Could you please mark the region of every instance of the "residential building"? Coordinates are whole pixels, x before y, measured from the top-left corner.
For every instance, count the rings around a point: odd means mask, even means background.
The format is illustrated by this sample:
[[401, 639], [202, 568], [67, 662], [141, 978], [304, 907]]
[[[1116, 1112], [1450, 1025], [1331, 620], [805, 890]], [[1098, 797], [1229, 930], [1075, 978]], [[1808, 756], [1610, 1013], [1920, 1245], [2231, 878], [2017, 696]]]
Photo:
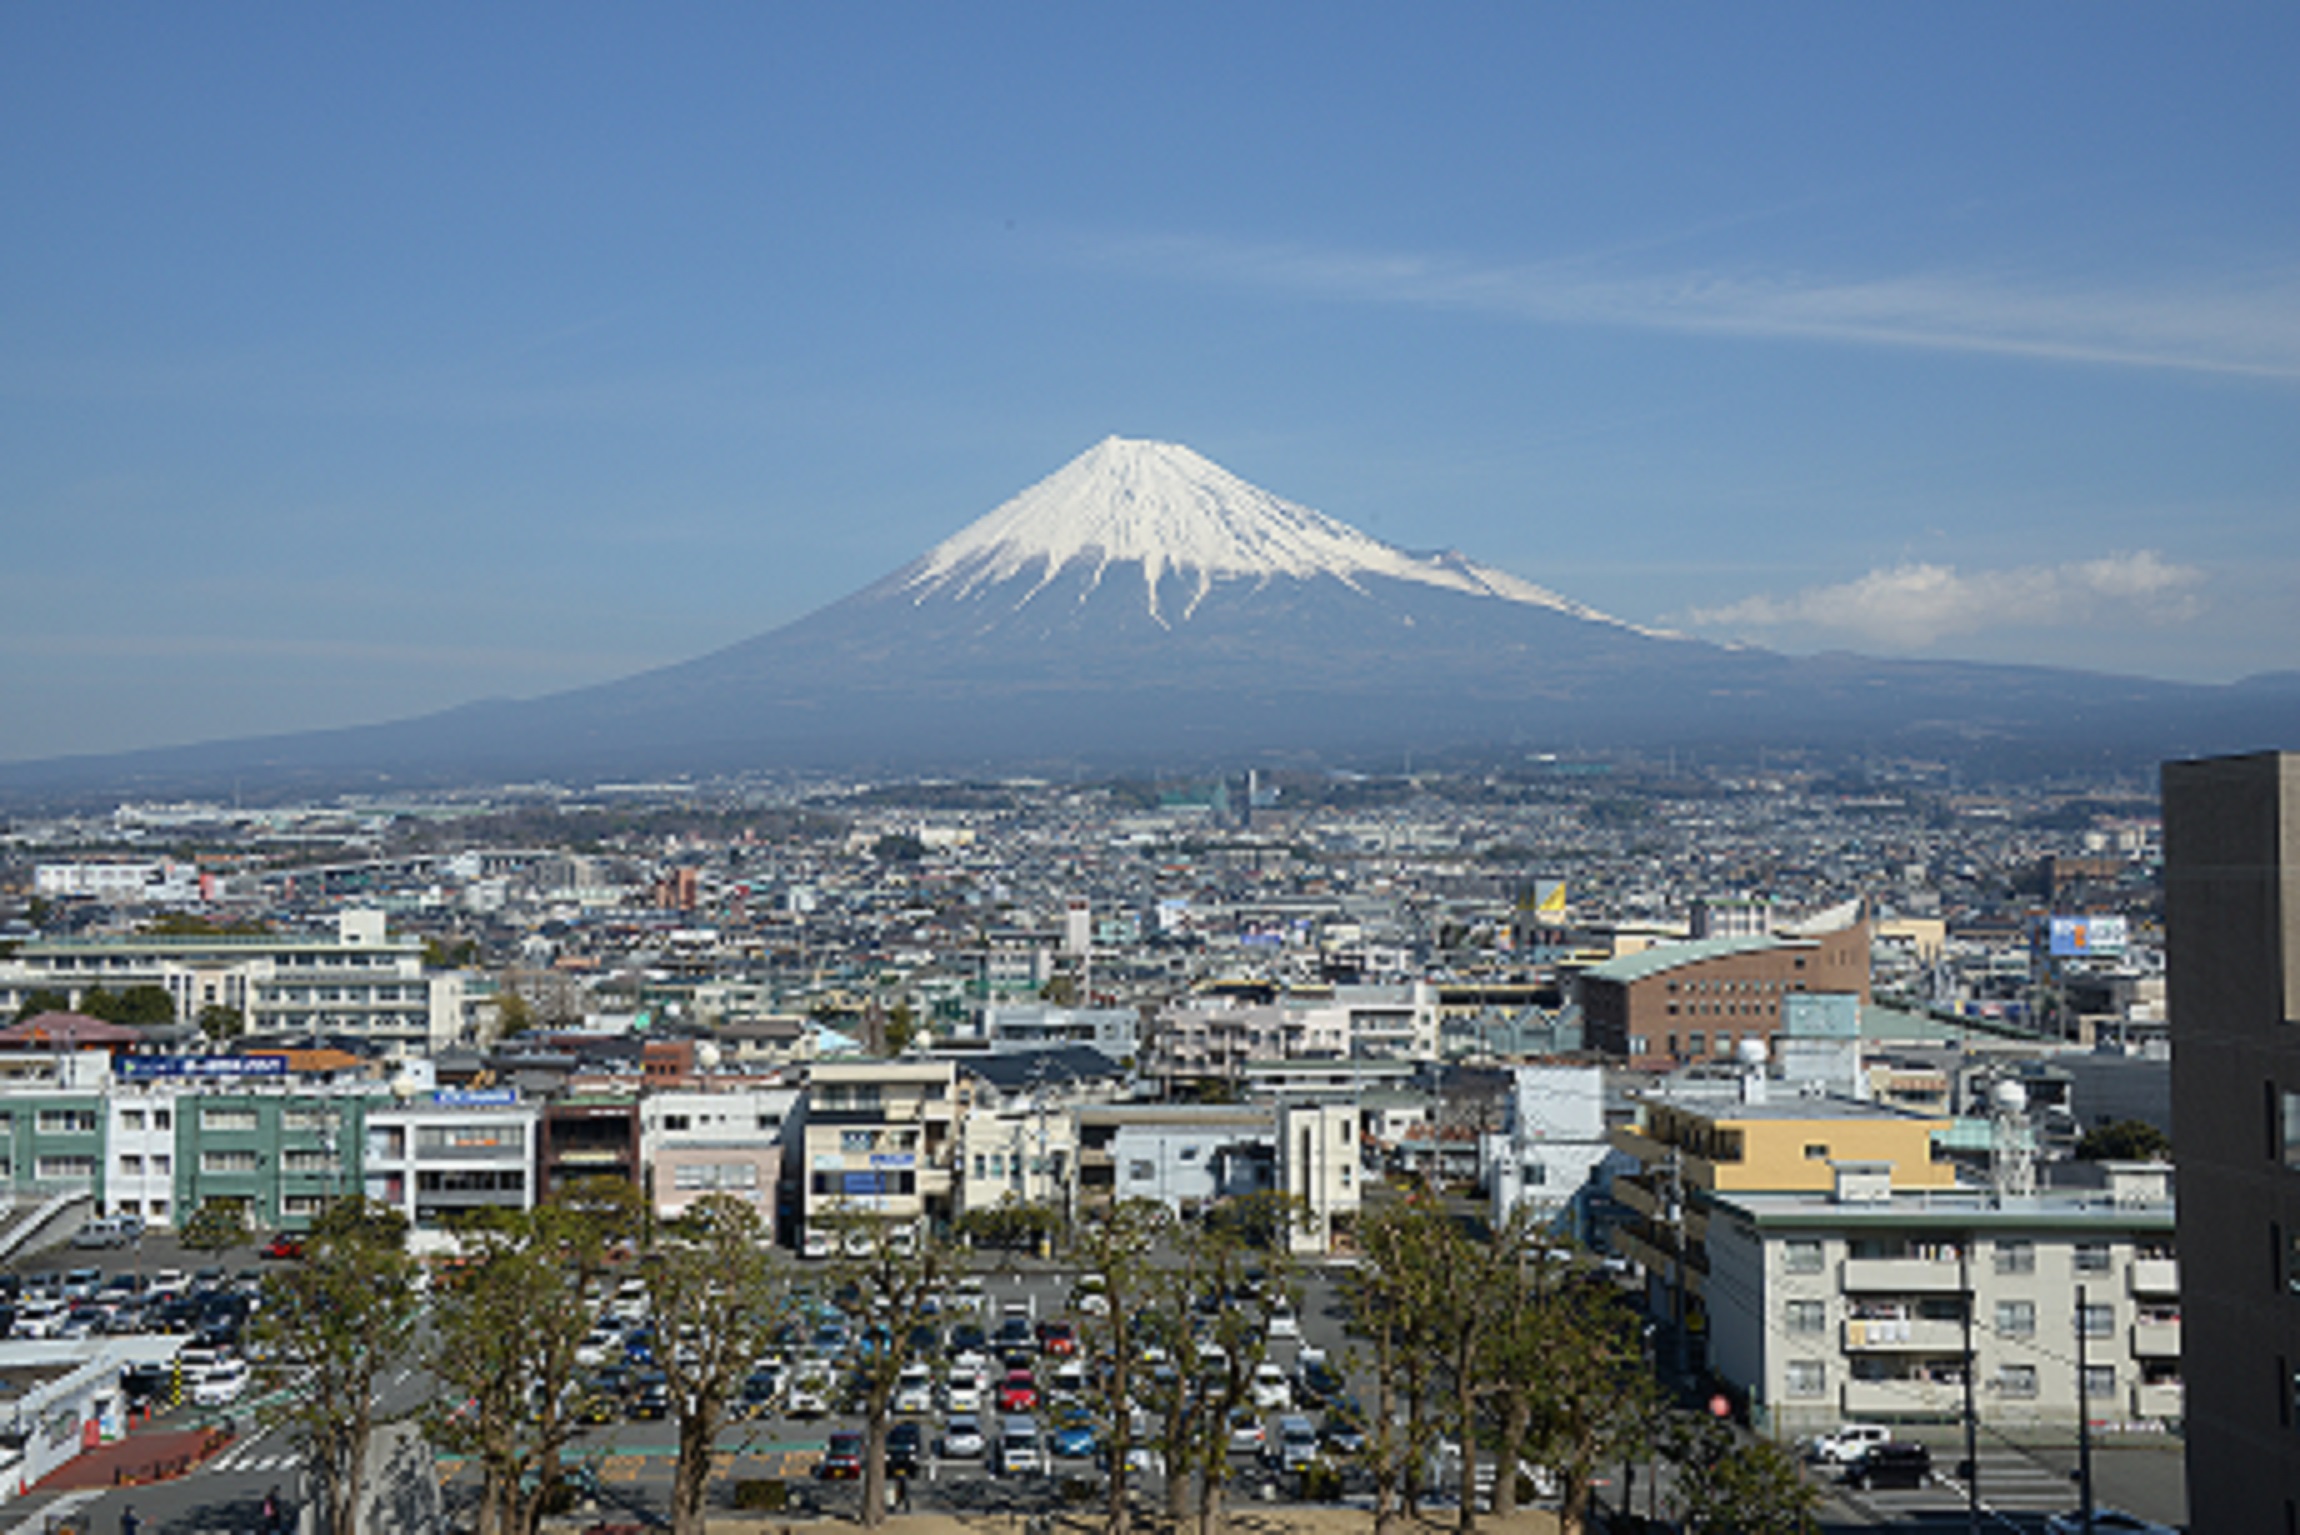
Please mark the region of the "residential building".
[[[1524, 1206], [1532, 1218], [1548, 1225], [1578, 1210], [1591, 1176], [1612, 1149], [1605, 1119], [1603, 1071], [1595, 1065], [1528, 1064], [1511, 1067], [1503, 1129], [1486, 1138], [1482, 1178], [1489, 1192], [1493, 1222], [1498, 1226]], [[1578, 1221], [1572, 1222], [1576, 1234], [1583, 1234]]]
[[2002, 1428], [2072, 1428], [2082, 1408], [2095, 1425], [2159, 1427], [2182, 1418], [2180, 1264], [2176, 1261], [2169, 1167], [2115, 1163], [2107, 1190], [2000, 1196], [1984, 1189], [1896, 1191], [1891, 1164], [1838, 1160], [1828, 1193], [1721, 1193], [1708, 1205], [1705, 1285], [1709, 1367], [1747, 1402], [1764, 1429], [1788, 1436], [1851, 1421], [1940, 1422], [1962, 1416], [1966, 1398], [1966, 1307], [1971, 1306], [1972, 1401], [1982, 1423]]
[[651, 1092], [640, 1101], [641, 1140], [651, 1202], [659, 1215], [674, 1217], [707, 1194], [727, 1195], [755, 1206], [770, 1230], [775, 1229], [785, 1132], [796, 1118], [801, 1091], [795, 1087], [746, 1085], [736, 1081], [715, 1083], [708, 1089]]
[[810, 1067], [792, 1143], [798, 1151], [784, 1180], [801, 1250], [809, 1252], [834, 1216], [864, 1213], [896, 1223], [946, 1222], [954, 1215], [954, 1163], [960, 1109], [957, 1066], [949, 1059], [819, 1061]]

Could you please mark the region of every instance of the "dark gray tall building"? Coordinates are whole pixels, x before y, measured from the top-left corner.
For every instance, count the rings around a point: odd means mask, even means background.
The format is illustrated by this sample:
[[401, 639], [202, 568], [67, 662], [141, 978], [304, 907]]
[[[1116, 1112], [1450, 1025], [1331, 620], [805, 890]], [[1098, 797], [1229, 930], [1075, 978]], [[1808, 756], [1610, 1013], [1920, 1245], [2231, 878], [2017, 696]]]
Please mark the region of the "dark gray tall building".
[[2300, 1534], [2300, 754], [2264, 754], [2166, 764], [2163, 774], [2170, 1007], [2190, 1526], [2203, 1535]]

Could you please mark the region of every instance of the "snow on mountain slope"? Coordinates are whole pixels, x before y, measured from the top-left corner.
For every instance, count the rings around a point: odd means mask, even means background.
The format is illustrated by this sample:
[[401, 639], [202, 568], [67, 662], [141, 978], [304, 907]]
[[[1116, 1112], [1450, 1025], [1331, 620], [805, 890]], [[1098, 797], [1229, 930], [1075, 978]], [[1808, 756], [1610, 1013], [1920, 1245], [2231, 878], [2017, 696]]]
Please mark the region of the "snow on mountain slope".
[[[1123, 577], [1141, 582], [1148, 611], [1160, 624], [1185, 621], [1217, 581], [1332, 578], [1363, 593], [1362, 577], [1379, 576], [1550, 609], [1577, 617], [1637, 629], [1527, 581], [1452, 554], [1419, 555], [1394, 547], [1309, 508], [1275, 497], [1181, 445], [1111, 437], [930, 550], [900, 581], [915, 603], [936, 596], [960, 598], [1018, 579], [1033, 580], [1014, 606], [1024, 606], [1075, 564], [1091, 568], [1080, 599], [1093, 594], [1115, 567], [1131, 567]], [[1160, 585], [1172, 573], [1193, 593], [1180, 614], [1161, 612]]]

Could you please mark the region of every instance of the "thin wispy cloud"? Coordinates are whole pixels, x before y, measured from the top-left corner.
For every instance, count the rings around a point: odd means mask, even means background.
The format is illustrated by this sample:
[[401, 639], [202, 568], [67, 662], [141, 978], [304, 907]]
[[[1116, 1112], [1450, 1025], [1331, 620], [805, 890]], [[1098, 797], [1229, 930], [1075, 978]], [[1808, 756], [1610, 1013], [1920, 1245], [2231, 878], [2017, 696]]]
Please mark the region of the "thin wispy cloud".
[[2300, 271], [2190, 285], [2122, 285], [2076, 279], [2048, 282], [1949, 272], [1846, 279], [1796, 273], [1630, 272], [1608, 257], [1498, 266], [1421, 253], [1342, 251], [1188, 237], [1082, 240], [1075, 254], [1092, 263], [1167, 278], [1247, 286], [1337, 300], [1464, 310], [1543, 324], [1607, 325], [1688, 333], [2014, 356], [2054, 361], [2300, 380]]
[[2141, 550], [2059, 565], [1973, 571], [1932, 563], [1907, 563], [1872, 571], [1853, 581], [1810, 588], [1784, 597], [1758, 595], [1719, 608], [1694, 610], [1682, 620], [1693, 628], [1739, 632], [1796, 627], [1835, 633], [1898, 649], [1919, 649], [1954, 635], [2012, 628], [2069, 628], [2138, 622], [2160, 625], [2188, 622], [2203, 611], [2203, 571], [2168, 561], [2157, 551]]

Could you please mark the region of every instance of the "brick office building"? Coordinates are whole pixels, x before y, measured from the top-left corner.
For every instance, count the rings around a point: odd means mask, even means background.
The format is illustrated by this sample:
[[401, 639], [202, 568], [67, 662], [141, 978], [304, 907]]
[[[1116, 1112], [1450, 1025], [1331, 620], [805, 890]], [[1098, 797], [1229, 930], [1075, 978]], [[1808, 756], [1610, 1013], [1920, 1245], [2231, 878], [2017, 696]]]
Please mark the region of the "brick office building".
[[1588, 1048], [1616, 1056], [1693, 1060], [1731, 1057], [1739, 1041], [1754, 1037], [1770, 1043], [1781, 1028], [1784, 996], [1800, 992], [1853, 994], [1866, 1004], [1870, 997], [1869, 926], [1865, 911], [1857, 905], [1831, 914], [1847, 920], [1821, 930], [1809, 924], [1764, 934], [1714, 938], [1659, 945], [1583, 971], [1578, 983]]

